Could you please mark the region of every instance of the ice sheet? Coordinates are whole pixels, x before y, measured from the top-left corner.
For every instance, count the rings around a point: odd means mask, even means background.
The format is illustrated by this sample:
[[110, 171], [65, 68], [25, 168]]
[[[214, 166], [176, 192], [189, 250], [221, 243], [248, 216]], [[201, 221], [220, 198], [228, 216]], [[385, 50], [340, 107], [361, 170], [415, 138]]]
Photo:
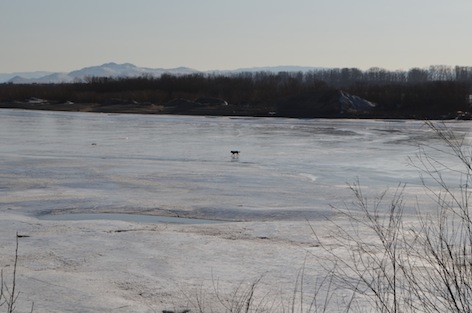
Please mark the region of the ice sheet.
[[[49, 212], [82, 212], [140, 213], [213, 219], [246, 220], [319, 218], [332, 214], [331, 205], [341, 206], [353, 197], [346, 185], [358, 179], [372, 193], [406, 182], [416, 193], [421, 184], [416, 169], [410, 166], [408, 159], [417, 153], [419, 144], [436, 145], [438, 141], [433, 132], [421, 121], [390, 120], [353, 120], [211, 117], [74, 113], [12, 110], [0, 110], [0, 203], [1, 207], [34, 214]], [[469, 134], [469, 122], [457, 122], [450, 124], [461, 137]], [[233, 159], [230, 150], [241, 150], [240, 156]]]
[[[415, 199], [424, 191], [416, 169], [409, 165], [408, 157], [414, 157], [421, 143], [440, 159], [445, 146], [422, 121], [408, 121], [299, 119], [121, 115], [0, 110], [0, 262], [6, 283], [10, 282], [15, 251], [15, 239], [19, 238], [18, 289], [18, 311], [29, 312], [34, 301], [34, 312], [158, 312], [169, 310], [195, 308], [195, 300], [208, 297], [206, 311], [218, 312], [218, 300], [210, 298], [217, 284], [219, 297], [234, 299], [236, 289], [263, 278], [255, 296], [256, 301], [292, 301], [300, 269], [304, 267], [303, 308], [294, 309], [301, 312], [310, 305], [312, 293], [326, 272], [322, 261], [327, 255], [318, 243], [336, 249], [341, 243], [328, 229], [333, 226], [323, 218], [334, 213], [330, 205], [351, 207], [353, 196], [345, 184], [359, 179], [366, 197], [407, 182], [404, 196]], [[120, 213], [148, 214], [181, 217], [248, 221], [201, 224], [155, 224], [148, 220], [116, 220], [124, 217]], [[55, 220], [37, 219], [36, 215], [48, 213], [96, 213], [116, 213], [116, 218], [83, 220], [63, 221], [65, 214]], [[454, 121], [447, 124], [466, 145], [470, 143], [470, 121]], [[340, 292], [328, 312], [345, 312], [342, 299], [350, 299]], [[461, 180], [457, 172], [443, 171], [442, 176], [454, 185]], [[290, 307], [274, 303], [273, 313], [290, 311]], [[337, 225], [349, 226], [350, 222], [339, 216], [333, 218]], [[449, 166], [456, 165], [449, 154], [440, 161]], [[231, 157], [230, 150], [241, 150], [238, 160]]]

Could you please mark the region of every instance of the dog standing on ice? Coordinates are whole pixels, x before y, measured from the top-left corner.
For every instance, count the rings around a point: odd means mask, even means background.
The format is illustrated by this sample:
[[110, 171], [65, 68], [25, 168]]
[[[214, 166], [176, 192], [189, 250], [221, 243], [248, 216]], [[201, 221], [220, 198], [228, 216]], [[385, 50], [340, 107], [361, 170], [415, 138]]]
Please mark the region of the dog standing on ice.
[[240, 151], [238, 150], [232, 150], [230, 151], [231, 153], [232, 159], [238, 159], [239, 157]]

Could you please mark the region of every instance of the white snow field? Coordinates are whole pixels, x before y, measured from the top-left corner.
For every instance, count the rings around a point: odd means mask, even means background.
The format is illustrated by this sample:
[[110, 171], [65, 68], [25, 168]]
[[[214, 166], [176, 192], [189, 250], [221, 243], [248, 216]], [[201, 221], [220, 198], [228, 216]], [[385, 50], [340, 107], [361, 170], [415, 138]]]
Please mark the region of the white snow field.
[[[4, 283], [10, 284], [14, 262], [16, 234], [19, 242], [16, 289], [21, 291], [16, 304], [19, 312], [29, 312], [34, 301], [34, 312], [155, 312], [191, 309], [196, 313], [199, 304], [210, 312], [221, 302], [214, 296], [233, 297], [259, 278], [255, 300], [272, 304], [274, 312], [288, 309], [300, 269], [304, 266], [305, 301], [310, 302], [310, 293], [322, 279], [325, 271], [317, 257], [323, 254], [312, 233], [313, 227], [326, 246], [337, 243], [322, 230], [329, 228], [328, 218], [342, 225], [343, 219], [335, 208], [351, 207], [353, 196], [347, 185], [358, 180], [368, 198], [388, 189], [405, 182], [406, 215], [414, 214], [416, 205], [429, 201], [416, 169], [409, 160], [418, 153], [418, 144], [441, 148], [443, 144], [422, 121], [300, 119], [170, 116], [0, 110], [0, 267], [4, 269]], [[465, 120], [446, 123], [459, 137], [468, 139], [471, 124]], [[342, 311], [343, 299], [336, 299], [333, 305]], [[454, 173], [444, 172], [444, 178], [453, 181]], [[232, 156], [230, 150], [241, 150], [239, 157]]]

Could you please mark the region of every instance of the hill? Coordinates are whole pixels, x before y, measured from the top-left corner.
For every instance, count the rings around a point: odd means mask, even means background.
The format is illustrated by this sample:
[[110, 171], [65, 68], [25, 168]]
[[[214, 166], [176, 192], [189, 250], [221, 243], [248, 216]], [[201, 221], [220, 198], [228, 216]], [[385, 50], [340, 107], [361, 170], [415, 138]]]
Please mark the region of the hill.
[[202, 73], [215, 74], [227, 74], [248, 73], [265, 72], [269, 73], [290, 72], [306, 72], [312, 70], [319, 70], [323, 68], [317, 67], [289, 66], [255, 67], [247, 68], [242, 68], [231, 70], [214, 70], [202, 72], [188, 67], [166, 68], [156, 68], [140, 67], [130, 63], [119, 64], [112, 62], [99, 65], [91, 66], [69, 72], [29, 72], [7, 73], [0, 73], [0, 83], [27, 84], [37, 83], [38, 84], [79, 82], [91, 77], [130, 77], [149, 76], [158, 77], [164, 74], [182, 75]]
[[110, 77], [114, 78], [121, 77], [137, 77], [147, 75], [157, 77], [163, 74], [168, 74], [179, 75], [199, 73], [199, 71], [185, 67], [181, 67], [168, 69], [160, 68], [153, 68], [139, 67], [129, 63], [119, 64], [111, 62], [100, 65], [87, 67], [66, 73], [39, 72], [29, 73], [28, 72], [20, 73], [0, 74], [0, 83], [4, 82], [16, 84], [33, 84], [70, 83], [83, 81], [91, 77]]

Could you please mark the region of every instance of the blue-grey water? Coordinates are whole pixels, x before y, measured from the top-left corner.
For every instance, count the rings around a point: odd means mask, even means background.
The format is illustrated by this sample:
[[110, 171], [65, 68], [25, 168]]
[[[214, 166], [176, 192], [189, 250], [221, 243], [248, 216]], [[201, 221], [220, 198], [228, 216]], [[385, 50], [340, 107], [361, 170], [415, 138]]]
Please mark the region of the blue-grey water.
[[[358, 179], [368, 194], [374, 194], [388, 188], [394, 188], [400, 183], [407, 183], [407, 194], [419, 192], [421, 185], [417, 169], [410, 165], [409, 156], [414, 158], [420, 144], [442, 148], [443, 144], [431, 129], [421, 121], [391, 120], [358, 120], [213, 117], [162, 115], [100, 114], [94, 113], [30, 111], [2, 109], [0, 113], [0, 209], [35, 215], [54, 213], [135, 213], [224, 220], [249, 220], [314, 218], [332, 214], [332, 205], [337, 207], [348, 205], [352, 200], [352, 194], [346, 186]], [[455, 121], [447, 124], [459, 137], [468, 139], [471, 122]], [[241, 150], [240, 157], [232, 157], [230, 150]]]

